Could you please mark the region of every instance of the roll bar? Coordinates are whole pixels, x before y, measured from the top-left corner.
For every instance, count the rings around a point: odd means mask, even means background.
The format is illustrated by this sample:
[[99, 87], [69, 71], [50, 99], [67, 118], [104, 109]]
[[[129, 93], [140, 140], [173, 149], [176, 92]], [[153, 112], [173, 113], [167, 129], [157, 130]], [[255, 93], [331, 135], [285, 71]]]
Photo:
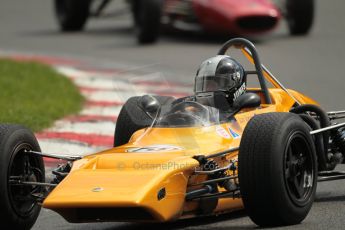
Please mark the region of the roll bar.
[[228, 50], [232, 47], [243, 50], [244, 49], [248, 49], [250, 52], [253, 58], [254, 64], [260, 85], [261, 88], [263, 92], [265, 101], [267, 104], [271, 104], [272, 102], [267, 86], [264, 76], [261, 62], [260, 61], [259, 56], [255, 47], [253, 43], [246, 39], [242, 38], [235, 38], [230, 40], [223, 44], [222, 48], [219, 50], [218, 55], [225, 55]]

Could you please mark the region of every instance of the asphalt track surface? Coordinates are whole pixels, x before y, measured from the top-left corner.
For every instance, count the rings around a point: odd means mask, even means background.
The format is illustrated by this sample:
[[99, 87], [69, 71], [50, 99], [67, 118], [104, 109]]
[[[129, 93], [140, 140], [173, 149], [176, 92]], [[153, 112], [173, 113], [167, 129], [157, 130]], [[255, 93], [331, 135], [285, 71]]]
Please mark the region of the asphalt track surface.
[[[2, 0], [0, 4], [0, 52], [11, 52], [52, 55], [92, 61], [101, 66], [106, 67], [128, 66], [129, 71], [141, 70], [162, 72], [168, 80], [176, 80], [191, 84], [199, 62], [216, 53], [225, 38], [208, 38], [195, 35], [191, 36], [182, 34], [171, 36], [164, 35], [157, 45], [140, 47], [135, 42], [128, 17], [122, 17], [118, 19], [94, 20], [89, 23], [85, 32], [68, 34], [62, 34], [58, 32], [52, 13], [52, 2], [45, 0], [32, 0], [28, 1], [10, 0]], [[345, 108], [344, 96], [345, 76], [344, 72], [345, 56], [345, 18], [343, 11], [345, 4], [342, 0], [321, 1], [317, 2], [317, 12], [315, 25], [309, 37], [293, 37], [288, 36], [283, 22], [274, 33], [260, 37], [254, 38], [262, 60], [280, 79], [287, 86], [303, 92], [319, 101], [326, 110], [339, 110]], [[47, 210], [43, 210], [34, 229], [119, 229], [123, 230], [140, 228], [163, 229], [250, 229], [256, 227], [243, 212], [221, 216], [216, 218], [205, 218], [179, 222], [171, 224], [143, 225], [125, 223], [69, 224], [57, 215]], [[345, 229], [345, 186], [343, 181], [319, 184], [316, 202], [306, 220], [300, 225], [282, 228], [283, 229]], [[340, 170], [345, 170], [345, 167], [339, 167]]]

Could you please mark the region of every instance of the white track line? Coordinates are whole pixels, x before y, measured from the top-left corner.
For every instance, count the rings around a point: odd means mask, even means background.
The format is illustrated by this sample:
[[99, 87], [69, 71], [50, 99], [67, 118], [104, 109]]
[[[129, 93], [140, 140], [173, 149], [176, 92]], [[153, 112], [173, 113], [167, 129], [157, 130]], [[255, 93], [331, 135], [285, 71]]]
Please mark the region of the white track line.
[[92, 146], [92, 147], [82, 143], [74, 142], [70, 142], [65, 140], [51, 139], [40, 139], [39, 142], [41, 148], [43, 152], [48, 153], [53, 153], [65, 155], [75, 155], [82, 156], [87, 154], [91, 154], [102, 150], [106, 148], [107, 147], [97, 146], [98, 147]]
[[140, 96], [148, 93], [141, 91], [123, 91], [119, 92], [113, 91], [90, 91], [92, 92], [85, 91], [87, 92], [82, 92], [82, 93], [88, 100], [95, 101], [117, 102], [125, 103], [130, 97], [136, 96]]
[[106, 107], [96, 106], [87, 106], [87, 107], [83, 109], [80, 113], [82, 115], [89, 115], [93, 116], [94, 115], [111, 116], [117, 116], [119, 113], [121, 109], [121, 106], [110, 106]]
[[[160, 94], [167, 92], [178, 94], [188, 93], [191, 91], [190, 87], [182, 85], [170, 83], [163, 78], [160, 74], [138, 75], [123, 73], [110, 73], [84, 70], [69, 66], [63, 66], [59, 65], [54, 67], [58, 72], [72, 79], [75, 85], [79, 87], [86, 100], [106, 105], [107, 106], [91, 105], [87, 105], [80, 111], [79, 115], [93, 116], [98, 117], [114, 117], [118, 116], [122, 106], [112, 105], [107, 105], [107, 103], [114, 104], [126, 103], [127, 99], [133, 96], [139, 96], [153, 92]], [[112, 147], [112, 140], [115, 128], [115, 122], [105, 120], [87, 121], [78, 120], [78, 115], [75, 115], [73, 121], [66, 118], [57, 121], [54, 126], [42, 132], [48, 135], [40, 135], [39, 142], [43, 150], [49, 153], [74, 154], [89, 154]], [[97, 139], [97, 135], [102, 137]], [[63, 137], [65, 139], [58, 139]], [[110, 146], [104, 146], [105, 144]]]
[[99, 122], [73, 122], [62, 120], [55, 122], [54, 126], [51, 128], [47, 129], [48, 132], [72, 132], [82, 134], [88, 134], [107, 135], [111, 136], [114, 134], [115, 126], [115, 122], [110, 122], [105, 121]]

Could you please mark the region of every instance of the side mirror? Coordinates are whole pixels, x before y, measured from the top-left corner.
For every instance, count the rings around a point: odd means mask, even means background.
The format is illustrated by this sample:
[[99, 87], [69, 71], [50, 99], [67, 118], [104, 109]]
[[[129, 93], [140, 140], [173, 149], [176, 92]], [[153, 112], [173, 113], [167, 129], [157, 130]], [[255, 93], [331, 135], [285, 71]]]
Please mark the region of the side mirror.
[[240, 96], [234, 101], [233, 106], [236, 110], [240, 110], [244, 108], [252, 108], [260, 106], [261, 102], [261, 99], [257, 94], [253, 93], [246, 93]]
[[159, 102], [154, 96], [150, 95], [145, 95], [140, 98], [139, 105], [145, 112], [146, 113], [152, 118], [154, 118], [156, 114], [159, 110], [160, 106], [161, 106]]

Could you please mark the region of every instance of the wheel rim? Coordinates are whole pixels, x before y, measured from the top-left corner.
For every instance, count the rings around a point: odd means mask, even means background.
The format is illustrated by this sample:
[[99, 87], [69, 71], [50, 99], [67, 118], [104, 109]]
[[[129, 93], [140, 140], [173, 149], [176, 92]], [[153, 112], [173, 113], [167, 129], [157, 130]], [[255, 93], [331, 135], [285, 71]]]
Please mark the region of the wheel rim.
[[12, 207], [17, 214], [22, 217], [26, 217], [30, 215], [36, 206], [37, 202], [37, 198], [34, 196], [36, 192], [37, 193], [41, 192], [41, 188], [38, 186], [33, 186], [23, 185], [19, 184], [19, 181], [32, 182], [40, 182], [44, 181], [43, 174], [40, 168], [40, 163], [38, 158], [25, 154], [25, 151], [33, 149], [31, 145], [27, 144], [19, 144], [14, 150], [12, 154], [12, 158], [9, 166], [8, 187], [8, 192]]
[[290, 198], [292, 202], [299, 206], [303, 206], [307, 204], [312, 196], [314, 190], [315, 182], [315, 166], [313, 152], [306, 138], [303, 134], [299, 132], [294, 132], [290, 137], [286, 146], [285, 152], [284, 169], [285, 184]]

